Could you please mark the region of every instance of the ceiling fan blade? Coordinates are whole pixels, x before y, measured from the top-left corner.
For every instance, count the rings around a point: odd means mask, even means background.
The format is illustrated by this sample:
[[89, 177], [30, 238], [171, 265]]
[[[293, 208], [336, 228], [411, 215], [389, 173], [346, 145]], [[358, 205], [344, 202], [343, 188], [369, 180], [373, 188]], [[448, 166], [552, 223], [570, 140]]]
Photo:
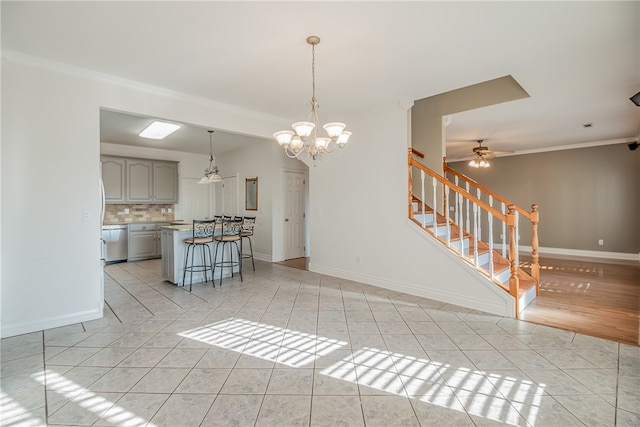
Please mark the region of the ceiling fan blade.
[[510, 150], [489, 150], [488, 152], [495, 154], [512, 154], [516, 151]]
[[451, 163], [465, 161], [469, 161], [477, 158], [479, 156], [474, 156], [468, 156], [452, 158], [451, 159], [447, 158], [447, 163]]

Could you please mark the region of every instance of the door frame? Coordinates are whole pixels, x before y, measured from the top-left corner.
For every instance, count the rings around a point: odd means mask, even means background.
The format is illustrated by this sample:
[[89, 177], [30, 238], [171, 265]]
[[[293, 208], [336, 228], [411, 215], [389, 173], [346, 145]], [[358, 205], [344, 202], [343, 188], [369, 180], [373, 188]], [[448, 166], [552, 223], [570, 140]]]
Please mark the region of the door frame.
[[280, 207], [274, 215], [273, 244], [273, 252], [272, 261], [277, 262], [286, 260], [284, 256], [285, 252], [284, 248], [285, 242], [285, 231], [284, 222], [287, 197], [286, 189], [287, 185], [286, 180], [286, 173], [299, 173], [304, 174], [305, 184], [305, 202], [304, 211], [305, 215], [304, 222], [305, 257], [311, 257], [310, 244], [310, 217], [309, 213], [310, 199], [310, 184], [308, 168], [304, 169], [287, 167], [282, 167], [280, 172], [281, 192], [282, 196], [280, 200]]

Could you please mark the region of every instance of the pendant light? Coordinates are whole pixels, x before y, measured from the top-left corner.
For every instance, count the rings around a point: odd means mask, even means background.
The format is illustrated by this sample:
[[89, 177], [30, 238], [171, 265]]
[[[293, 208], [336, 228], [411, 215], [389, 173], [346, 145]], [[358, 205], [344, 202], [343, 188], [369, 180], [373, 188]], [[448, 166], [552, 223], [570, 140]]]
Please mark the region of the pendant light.
[[212, 138], [213, 130], [208, 130], [210, 137], [210, 146], [209, 167], [205, 170], [204, 175], [197, 184], [207, 184], [211, 183], [222, 182], [223, 180], [222, 176], [219, 174], [217, 166], [215, 164], [215, 159], [212, 153]]

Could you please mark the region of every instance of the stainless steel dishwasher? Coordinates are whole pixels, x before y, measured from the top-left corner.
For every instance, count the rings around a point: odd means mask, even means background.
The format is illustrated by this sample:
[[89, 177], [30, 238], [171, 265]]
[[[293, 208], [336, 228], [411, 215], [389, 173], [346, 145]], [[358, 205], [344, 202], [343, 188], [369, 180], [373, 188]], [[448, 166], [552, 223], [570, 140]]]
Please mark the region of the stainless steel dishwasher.
[[106, 263], [112, 263], [126, 261], [128, 257], [128, 226], [126, 225], [103, 225], [102, 230], [103, 240], [105, 247], [105, 259]]

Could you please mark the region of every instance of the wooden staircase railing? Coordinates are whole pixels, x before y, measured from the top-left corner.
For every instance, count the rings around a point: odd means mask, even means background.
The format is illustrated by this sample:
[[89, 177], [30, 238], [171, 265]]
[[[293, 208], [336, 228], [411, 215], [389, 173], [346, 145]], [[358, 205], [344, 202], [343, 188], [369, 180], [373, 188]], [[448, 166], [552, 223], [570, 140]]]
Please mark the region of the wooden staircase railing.
[[[409, 148], [408, 164], [409, 208], [408, 217], [423, 227], [450, 248], [454, 249], [464, 258], [470, 261], [480, 270], [480, 261], [479, 250], [486, 248], [489, 255], [487, 276], [495, 282], [494, 266], [497, 262], [494, 257], [507, 259], [509, 264], [508, 292], [516, 299], [516, 318], [519, 313], [520, 279], [523, 275], [519, 273], [518, 226], [520, 214], [532, 222], [532, 254], [531, 277], [535, 280], [536, 296], [539, 292], [539, 269], [537, 229], [539, 218], [536, 204], [532, 206], [532, 212], [528, 212], [469, 178], [450, 168], [444, 163], [444, 173], [452, 175], [455, 183], [429, 169], [414, 158], [420, 154]], [[494, 220], [502, 225], [502, 252], [495, 251], [493, 228]], [[483, 222], [488, 228], [487, 243], [481, 239]], [[419, 203], [420, 221], [415, 218], [415, 203]], [[426, 226], [427, 215], [432, 215], [432, 230]], [[432, 211], [428, 214], [426, 199], [432, 200]], [[501, 203], [501, 210], [492, 205], [495, 199]], [[414, 176], [419, 178], [419, 182], [414, 189]], [[431, 181], [431, 186], [424, 185], [428, 176]], [[465, 188], [458, 185], [460, 180], [464, 180]], [[450, 211], [454, 211], [454, 218], [450, 218]], [[439, 236], [441, 228], [444, 234]], [[441, 205], [441, 212], [436, 211]], [[419, 189], [420, 195], [414, 193]]]
[[[496, 200], [501, 203], [504, 213], [504, 207], [513, 206], [518, 213], [531, 222], [532, 229], [531, 242], [531, 246], [532, 250], [531, 255], [532, 260], [531, 265], [531, 276], [537, 281], [536, 294], [539, 295], [540, 273], [539, 257], [538, 250], [539, 244], [538, 235], [539, 213], [537, 204], [531, 204], [531, 212], [529, 212], [467, 176], [449, 167], [445, 157], [443, 160], [443, 170], [444, 174], [451, 174], [454, 178], [455, 185], [459, 185], [459, 180], [464, 180], [466, 191], [470, 191], [470, 187], [475, 187], [477, 195], [484, 194], [492, 200]], [[514, 225], [518, 228], [518, 222]]]

